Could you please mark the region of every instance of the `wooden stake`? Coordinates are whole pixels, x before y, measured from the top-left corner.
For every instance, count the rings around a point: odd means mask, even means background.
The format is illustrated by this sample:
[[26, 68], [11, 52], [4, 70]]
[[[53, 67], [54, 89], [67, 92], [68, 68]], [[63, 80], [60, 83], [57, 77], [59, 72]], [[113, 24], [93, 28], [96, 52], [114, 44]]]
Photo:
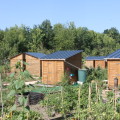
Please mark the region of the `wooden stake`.
[[97, 98], [96, 102], [98, 102], [98, 92], [97, 81], [96, 84], [96, 100]]
[[3, 111], [4, 109], [3, 104], [3, 100], [2, 87], [2, 83], [1, 72], [0, 74], [0, 85], [1, 97], [1, 103], [2, 105], [1, 116], [3, 119]]
[[66, 120], [66, 116], [64, 112], [65, 112], [64, 109], [63, 104], [64, 100], [63, 95], [63, 86], [61, 86], [61, 107], [63, 111], [64, 117]]
[[78, 96], [78, 119], [80, 119], [80, 98], [81, 86], [79, 84]]
[[114, 111], [116, 114], [116, 90], [114, 90]]
[[88, 102], [88, 107], [90, 111], [91, 105], [91, 84], [89, 84], [89, 89]]
[[100, 101], [100, 90], [98, 88], [98, 101]]
[[63, 110], [63, 87], [61, 85], [61, 100], [62, 106], [61, 106]]

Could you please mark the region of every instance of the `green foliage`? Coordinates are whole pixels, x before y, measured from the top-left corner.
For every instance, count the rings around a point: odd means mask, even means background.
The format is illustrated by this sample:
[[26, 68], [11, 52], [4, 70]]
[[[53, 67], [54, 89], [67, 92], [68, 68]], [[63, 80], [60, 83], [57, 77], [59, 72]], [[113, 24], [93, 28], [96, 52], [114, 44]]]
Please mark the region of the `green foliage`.
[[109, 91], [107, 95], [108, 98], [113, 98], [114, 94], [113, 91]]
[[87, 68], [87, 82], [91, 82], [93, 80], [99, 81], [104, 80], [108, 79], [107, 78], [107, 69], [103, 69], [99, 67], [97, 68]]
[[8, 81], [8, 75], [6, 74], [10, 72], [10, 68], [9, 63], [5, 63], [4, 65], [0, 65], [0, 70], [1, 76], [3, 80], [3, 83], [7, 81]]
[[[25, 84], [25, 79], [30, 77], [31, 75], [30, 76], [29, 72], [21, 70], [22, 68], [21, 69], [21, 64], [17, 63], [18, 64], [14, 66], [18, 66], [16, 68], [20, 69], [19, 73], [13, 73], [11, 74], [9, 80], [10, 78], [10, 82], [11, 80], [9, 87], [8, 85], [9, 92], [7, 96], [8, 99], [12, 99], [14, 101], [16, 100], [16, 96], [19, 95], [20, 95], [18, 98], [18, 100], [19, 104], [24, 108], [22, 109], [24, 112], [28, 112], [30, 111], [26, 108], [28, 100], [24, 95], [24, 93], [29, 92], [32, 88], [32, 87], [28, 85], [27, 87]], [[16, 104], [12, 104], [14, 105], [10, 108], [10, 111], [15, 111], [16, 109]]]
[[[8, 66], [6, 66], [6, 63], [11, 57], [19, 53], [30, 51], [33, 52], [38, 52], [49, 53], [53, 52], [57, 50], [67, 50], [80, 49], [84, 50], [83, 57], [90, 55], [93, 56], [95, 55], [104, 56], [120, 48], [120, 34], [118, 30], [114, 27], [107, 29], [102, 33], [98, 33], [89, 29], [85, 27], [80, 27], [76, 28], [73, 22], [71, 22], [67, 25], [60, 24], [56, 24], [52, 27], [50, 20], [44, 20], [40, 25], [36, 25], [32, 28], [27, 27], [23, 25], [19, 26], [21, 27], [16, 26], [8, 28], [4, 30], [0, 30], [0, 65], [5, 65], [5, 66], [0, 66], [0, 71], [5, 77], [4, 73], [9, 71]], [[81, 112], [80, 119], [98, 119], [102, 120], [114, 119], [119, 120], [118, 112], [114, 115], [112, 104], [113, 103], [103, 104], [99, 101], [99, 103], [95, 103], [97, 97], [95, 88], [95, 84], [92, 84], [92, 91], [91, 98], [92, 102], [91, 111], [88, 111], [88, 81], [89, 83], [93, 80], [95, 80], [99, 83], [99, 81], [107, 79], [106, 77], [107, 75], [106, 69], [104, 70], [99, 68], [95, 69], [92, 68], [88, 69], [87, 82], [81, 87], [80, 102], [80, 106]], [[47, 99], [44, 100], [43, 104], [47, 105], [50, 109], [49, 110], [53, 109], [62, 113], [62, 114], [66, 114], [72, 110], [76, 109], [77, 104], [78, 96], [77, 98], [78, 91], [78, 87], [69, 86], [69, 76], [63, 76], [63, 82], [60, 84], [63, 88], [61, 93], [46, 96]], [[7, 82], [7, 80], [11, 82], [9, 88], [9, 92], [8, 97], [6, 100], [6, 105], [11, 106], [11, 111], [15, 111], [16, 107], [10, 100], [15, 99], [15, 95], [19, 92], [23, 96], [23, 93], [29, 91], [31, 87], [25, 85], [24, 80], [31, 77], [28, 71], [22, 71], [23, 68], [20, 66], [20, 62], [16, 66], [16, 68], [20, 69], [20, 73], [15, 73], [11, 74], [9, 78], [3, 77]], [[14, 112], [12, 120], [16, 120], [16, 118], [23, 119], [27, 119], [26, 113], [23, 109], [23, 112]], [[19, 99], [20, 104], [25, 108], [26, 100], [27, 99], [22, 96]], [[38, 114], [33, 112], [29, 115], [31, 115], [32, 119], [39, 119]], [[111, 93], [108, 93], [108, 98], [112, 99]], [[119, 111], [119, 104], [117, 104], [117, 112]], [[102, 84], [98, 84], [99, 90]]]
[[75, 86], [67, 85], [69, 86], [64, 86], [63, 89], [63, 104], [62, 102], [63, 106], [62, 108], [64, 111], [61, 110], [61, 112], [65, 112], [62, 114], [65, 114], [69, 112], [74, 109], [75, 109], [75, 107], [77, 103], [77, 98], [78, 98], [77, 94], [78, 88]]
[[60, 112], [61, 104], [61, 98], [60, 93], [56, 93], [54, 94], [48, 94], [46, 95], [44, 100], [39, 102], [41, 103], [40, 104], [43, 106], [47, 106], [48, 110], [49, 113], [53, 111], [51, 110], [57, 111], [55, 112]]
[[5, 73], [10, 72], [10, 68], [9, 63], [5, 63], [5, 64], [0, 66], [0, 73], [4, 74]]
[[70, 79], [68, 74], [66, 73], [65, 72], [61, 79], [61, 80], [62, 81], [57, 84], [61, 86], [66, 86], [70, 84]]
[[112, 28], [104, 30], [104, 34], [106, 34], [116, 40], [120, 41], [120, 37], [119, 32], [116, 28], [112, 27]]
[[34, 26], [33, 29], [31, 29], [30, 33], [31, 31], [31, 38], [28, 44], [28, 49], [29, 47], [30, 51], [34, 52], [38, 51], [39, 52], [42, 48], [43, 50], [43, 42], [42, 44], [43, 40], [44, 35], [45, 36], [42, 32], [42, 30], [38, 27], [40, 26]]
[[12, 116], [8, 115], [10, 114], [6, 115], [6, 116], [5, 120], [32, 120], [30, 119], [35, 120], [43, 120], [42, 117], [42, 115], [36, 112], [32, 111], [31, 111], [28, 113], [21, 111], [23, 112], [19, 111], [15, 111], [15, 113], [14, 111]]
[[[91, 107], [91, 108], [90, 112], [88, 109], [80, 109], [82, 110], [78, 112], [80, 112], [80, 116], [79, 119], [86, 120], [90, 120], [88, 119], [95, 120], [119, 120], [120, 116], [119, 113], [115, 113], [113, 112], [114, 110], [112, 104], [109, 103], [105, 104], [104, 105], [101, 101], [97, 103], [93, 103]], [[76, 113], [74, 117], [75, 117], [77, 120], [78, 116]]]
[[74, 25], [74, 23], [72, 23], [66, 27], [61, 24], [56, 24], [54, 27], [54, 35], [55, 33], [54, 40], [55, 46], [53, 47], [57, 50], [65, 50], [76, 49], [75, 46], [76, 33], [76, 29]]
[[52, 49], [54, 45], [53, 39], [54, 35], [52, 26], [50, 21], [48, 20], [44, 20], [40, 26], [38, 27], [42, 30], [42, 34], [44, 34], [42, 42], [43, 48]]
[[[120, 114], [120, 103], [117, 104], [117, 112]], [[119, 98], [120, 99], [120, 98]], [[120, 101], [120, 100], [119, 100]]]
[[[66, 119], [66, 115], [70, 113], [72, 113], [73, 117], [71, 118], [85, 120], [89, 119], [94, 120], [110, 120], [108, 119], [115, 120], [119, 120], [120, 116], [119, 111], [120, 106], [118, 102], [116, 108], [116, 113], [114, 109], [114, 104], [111, 100], [106, 103], [103, 103], [101, 96], [102, 92], [100, 90], [101, 88], [99, 84], [97, 84], [99, 91], [99, 93], [97, 89], [98, 94], [97, 92], [96, 94], [96, 83], [92, 83], [91, 86], [91, 97], [90, 108], [88, 108], [88, 104], [89, 100], [88, 101], [89, 89], [89, 85], [90, 84], [86, 83], [81, 86], [80, 87], [80, 99], [79, 97], [80, 103], [80, 107], [78, 110], [78, 96], [79, 84], [78, 86], [64, 85], [62, 88], [60, 93], [50, 94], [49, 93], [46, 97], [45, 95], [45, 100], [40, 102], [41, 105], [46, 106], [49, 113], [49, 115], [51, 111], [56, 111], [54, 112], [61, 113]], [[110, 96], [111, 96], [112, 99], [113, 97], [112, 95], [109, 96], [109, 94], [107, 98], [109, 99]], [[79, 114], [79, 119], [78, 116], [78, 112]], [[99, 99], [97, 98], [99, 95]], [[110, 94], [112, 93], [107, 93]]]
[[52, 26], [50, 21], [48, 20], [44, 20], [41, 24], [37, 25], [34, 25], [33, 28], [25, 27], [27, 26], [21, 25], [19, 28], [17, 25], [13, 27], [7, 28], [4, 30], [0, 30], [0, 64], [3, 64], [4, 61], [8, 60], [13, 56], [19, 53], [30, 51], [33, 52], [37, 52], [50, 53], [59, 50], [67, 50], [80, 49], [84, 50], [84, 52], [83, 56], [104, 56], [120, 48], [120, 35], [119, 31], [115, 28], [113, 27], [109, 29], [105, 29], [103, 33], [98, 33], [85, 27], [78, 27], [77, 29], [73, 21], [68, 24], [64, 25], [59, 23]]
[[27, 87], [25, 84], [25, 79], [28, 79], [30, 76], [28, 72], [24, 71], [22, 72], [21, 70], [18, 76], [18, 73], [16, 77], [16, 74], [14, 73], [11, 74], [9, 79], [10, 81], [10, 85], [7, 87], [11, 90], [10, 93], [8, 95], [9, 98], [11, 96], [12, 98], [11, 94], [12, 96], [14, 92], [15, 95], [17, 93], [21, 93], [21, 94], [25, 92], [28, 92], [31, 88], [32, 87], [28, 85]]

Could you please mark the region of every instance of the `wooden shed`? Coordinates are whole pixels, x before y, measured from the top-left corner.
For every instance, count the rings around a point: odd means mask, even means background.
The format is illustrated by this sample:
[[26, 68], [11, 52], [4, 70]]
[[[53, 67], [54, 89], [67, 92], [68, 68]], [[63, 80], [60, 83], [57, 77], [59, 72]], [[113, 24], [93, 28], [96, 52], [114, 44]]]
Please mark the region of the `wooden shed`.
[[72, 82], [73, 81], [77, 81], [78, 77], [78, 68], [81, 68], [82, 60], [82, 50], [74, 50], [70, 51], [58, 51], [54, 53], [48, 55], [42, 58], [42, 82], [45, 84], [52, 84], [54, 85], [62, 81], [62, 77], [66, 74], [65, 73], [69, 75], [74, 75], [70, 78]]
[[[29, 74], [36, 76], [41, 77], [42, 69], [42, 65], [41, 58], [46, 55], [42, 53], [27, 52], [26, 52], [24, 53], [22, 53], [15, 56], [10, 59], [11, 72], [15, 72], [16, 71], [15, 64], [19, 61], [21, 65], [21, 67], [25, 68], [22, 70], [27, 70], [31, 73]], [[29, 65], [24, 65], [23, 62], [24, 61]]]
[[113, 88], [114, 86], [114, 78], [116, 78], [117, 76], [118, 80], [118, 84], [120, 85], [120, 49], [112, 53], [107, 56], [105, 57], [107, 58], [105, 58], [108, 64], [108, 84], [109, 88]]
[[88, 56], [90, 57], [86, 57], [85, 60], [85, 66], [89, 68], [91, 67], [93, 68], [102, 67], [100, 68], [105, 69], [107, 66], [107, 62], [104, 60], [105, 56]]

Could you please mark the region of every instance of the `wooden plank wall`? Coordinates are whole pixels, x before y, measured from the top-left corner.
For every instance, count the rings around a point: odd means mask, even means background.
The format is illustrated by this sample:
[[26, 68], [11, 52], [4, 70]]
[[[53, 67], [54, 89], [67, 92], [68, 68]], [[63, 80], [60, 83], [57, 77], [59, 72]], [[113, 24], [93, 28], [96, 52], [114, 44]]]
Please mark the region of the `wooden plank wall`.
[[[23, 61], [23, 54], [19, 54], [21, 55], [16, 56], [10, 60], [11, 73], [12, 72], [18, 71], [15, 69], [15, 64], [19, 61]], [[22, 63], [21, 62], [21, 64], [22, 64]]]
[[94, 68], [94, 60], [86, 60], [85, 62], [85, 66], [89, 68], [91, 67]]
[[107, 62], [103, 60], [86, 60], [85, 62], [85, 66], [89, 68], [92, 67], [93, 68], [97, 68], [98, 66], [102, 68], [103, 69], [105, 69], [107, 66]]
[[[70, 80], [71, 82], [76, 82], [78, 80], [78, 68], [82, 68], [82, 53], [79, 53], [65, 60], [68, 62], [68, 63], [65, 62], [65, 72], [67, 72], [68, 74], [74, 74], [74, 76], [70, 77]], [[68, 63], [72, 64], [72, 65], [75, 65], [76, 67], [74, 67], [70, 65]], [[78, 67], [78, 68], [75, 68]], [[68, 70], [68, 69], [70, 69]]]
[[41, 66], [42, 67], [40, 59], [34, 57], [26, 54], [21, 54], [17, 56], [16, 56], [10, 60], [11, 72], [15, 72], [16, 71], [15, 67], [12, 66], [16, 66], [15, 65], [18, 61], [24, 61], [30, 65], [25, 65], [21, 62], [21, 66], [25, 68], [24, 70], [28, 70], [29, 71], [31, 75], [35, 75], [36, 76], [41, 77], [42, 73], [41, 75], [41, 68], [42, 70]]
[[118, 83], [120, 86], [120, 60], [108, 60], [108, 84], [109, 88], [113, 88], [114, 86], [114, 78], [116, 78], [117, 77], [119, 81]]
[[82, 67], [82, 53], [79, 53], [75, 55], [65, 60], [68, 62], [80, 68]]
[[43, 60], [42, 63], [42, 82], [45, 84], [51, 84], [55, 85], [56, 83], [61, 82], [61, 79], [64, 73], [64, 61], [56, 60]]
[[40, 63], [41, 63], [40, 60], [41, 59], [36, 58], [26, 54], [25, 59], [26, 57], [26, 63], [28, 63], [28, 65], [26, 65], [26, 71], [27, 69], [30, 73], [32, 75], [40, 77], [41, 75], [41, 67], [42, 67]]
[[102, 68], [103, 69], [107, 68], [106, 67], [106, 62], [103, 60], [95, 60], [95, 68], [99, 67], [98, 66]]
[[[65, 66], [64, 64], [65, 68], [65, 72], [69, 77], [70, 83], [77, 82], [78, 78], [78, 69], [70, 65], [65, 62]], [[70, 74], [74, 74], [74, 76], [70, 77]]]

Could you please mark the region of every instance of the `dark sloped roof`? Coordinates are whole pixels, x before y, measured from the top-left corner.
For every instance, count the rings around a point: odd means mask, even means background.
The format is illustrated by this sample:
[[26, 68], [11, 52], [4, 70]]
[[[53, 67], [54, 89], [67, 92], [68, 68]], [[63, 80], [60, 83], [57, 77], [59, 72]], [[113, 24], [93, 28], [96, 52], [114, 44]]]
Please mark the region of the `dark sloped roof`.
[[115, 58], [120, 58], [120, 49], [119, 49], [114, 52], [108, 55], [107, 55], [105, 59], [115, 59], [113, 58], [117, 59]]
[[69, 50], [65, 51], [58, 51], [51, 54], [45, 56], [40, 59], [45, 59], [43, 60], [48, 59], [66, 59], [70, 57], [75, 55], [76, 54], [77, 54], [83, 51], [84, 50]]
[[37, 58], [41, 58], [40, 59], [44, 56], [46, 56], [46, 54], [33, 52], [25, 52], [25, 54], [27, 54]]
[[105, 60], [103, 59], [107, 56], [90, 56], [85, 58], [87, 60]]

